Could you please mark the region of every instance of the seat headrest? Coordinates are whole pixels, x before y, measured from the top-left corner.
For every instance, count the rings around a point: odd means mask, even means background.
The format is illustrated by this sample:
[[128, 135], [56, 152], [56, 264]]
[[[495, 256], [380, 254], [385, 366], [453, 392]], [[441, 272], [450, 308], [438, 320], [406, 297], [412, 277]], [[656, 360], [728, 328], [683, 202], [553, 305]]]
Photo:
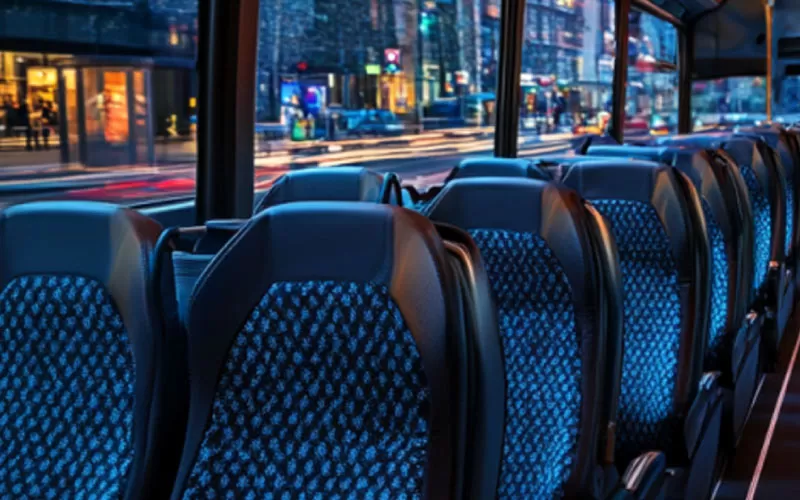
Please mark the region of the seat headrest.
[[489, 157], [485, 158], [467, 159], [462, 161], [451, 172], [446, 181], [447, 182], [458, 179], [481, 177], [516, 177], [545, 180], [550, 180], [549, 176], [543, 171], [537, 167], [535, 163], [529, 160], [509, 158], [494, 158]]
[[587, 156], [600, 157], [614, 157], [638, 159], [650, 161], [662, 161], [667, 148], [655, 146], [607, 145], [601, 146], [594, 146], [588, 149]]
[[384, 187], [384, 176], [363, 167], [335, 167], [331, 168], [319, 168], [290, 172], [284, 175], [276, 181], [259, 203], [256, 212], [260, 212], [269, 207], [291, 202], [308, 201], [345, 201], [380, 202]]
[[612, 159], [601, 159], [593, 160], [588, 157], [586, 161], [574, 163], [565, 171], [561, 180], [565, 185], [577, 191], [586, 199], [623, 199], [640, 201], [650, 203], [658, 176], [672, 168], [656, 162], [640, 160], [617, 161]]
[[22, 204], [9, 207], [0, 213], [0, 285], [15, 276], [35, 274], [62, 274], [83, 276], [97, 280], [105, 284], [114, 283], [112, 290], [118, 297], [128, 296], [125, 289], [132, 279], [143, 279], [149, 252], [154, 246], [162, 230], [160, 224], [136, 211], [111, 204], [85, 201], [49, 201]]
[[481, 178], [458, 179], [446, 184], [441, 192], [430, 205], [428, 212], [430, 219], [455, 225], [465, 229], [500, 228], [522, 232], [538, 232], [542, 210], [542, 193], [550, 186], [556, 186], [552, 182], [523, 178], [495, 177], [483, 177]]

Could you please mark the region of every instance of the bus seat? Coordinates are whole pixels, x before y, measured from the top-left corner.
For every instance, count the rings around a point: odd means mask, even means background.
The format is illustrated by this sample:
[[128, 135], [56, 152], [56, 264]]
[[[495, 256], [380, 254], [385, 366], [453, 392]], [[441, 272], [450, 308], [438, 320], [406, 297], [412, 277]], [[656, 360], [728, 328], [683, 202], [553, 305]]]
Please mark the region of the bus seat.
[[[619, 380], [621, 345], [621, 286], [615, 253], [598, 260], [603, 251], [591, 237], [593, 220], [576, 192], [545, 181], [527, 179], [528, 165], [517, 163], [518, 179], [505, 176], [513, 162], [498, 162], [499, 177], [478, 177], [452, 180], [432, 202], [427, 213], [433, 221], [462, 227], [474, 238], [484, 258], [497, 309], [505, 362], [506, 384], [505, 440], [499, 485], [495, 496], [502, 498], [536, 498], [583, 497], [603, 498], [616, 484], [613, 457], [606, 454], [609, 441], [613, 451], [613, 436]], [[479, 168], [462, 163], [463, 171]]]
[[[308, 202], [280, 205], [260, 212], [218, 253], [197, 282], [189, 308], [190, 409], [186, 445], [172, 498], [214, 494], [220, 497], [311, 496], [351, 496], [451, 498], [461, 497], [466, 411], [466, 336], [456, 280], [448, 265], [446, 253], [433, 225], [419, 214], [392, 206], [349, 202]], [[502, 394], [502, 386], [488, 388]]]
[[617, 459], [623, 467], [647, 450], [664, 450], [673, 474], [668, 482], [668, 491], [691, 498], [704, 498], [710, 495], [720, 437], [722, 408], [717, 373], [703, 374], [702, 368], [709, 316], [710, 258], [707, 238], [697, 196], [689, 180], [674, 169], [652, 161], [589, 160], [571, 165], [565, 172], [561, 182], [575, 189], [609, 220], [618, 248], [623, 278], [625, 321], [623, 365], [617, 429]]
[[707, 227], [711, 253], [711, 292], [709, 334], [704, 366], [705, 371], [718, 371], [722, 372], [721, 384], [730, 389], [728, 395], [730, 423], [728, 444], [733, 445], [742, 430], [758, 384], [761, 326], [764, 314], [750, 309], [750, 290], [752, 279], [752, 245], [751, 214], [749, 204], [741, 205], [734, 175], [738, 175], [738, 169], [714, 151], [695, 147], [641, 147], [622, 146], [591, 148], [588, 155], [617, 156], [661, 161], [675, 166], [691, 180], [699, 195]]
[[265, 194], [257, 205], [255, 214], [272, 206], [290, 202], [305, 201], [360, 201], [376, 203], [386, 203], [401, 205], [403, 201], [399, 182], [394, 174], [383, 174], [372, 171], [364, 167], [343, 167], [320, 168], [292, 171], [280, 177]]
[[181, 450], [182, 428], [169, 428], [171, 412], [180, 412], [180, 393], [168, 393], [162, 364], [165, 352], [161, 320], [155, 308], [150, 280], [150, 256], [161, 228], [158, 223], [134, 211], [103, 203], [71, 202], [38, 202], [13, 206], [0, 212], [0, 242], [3, 257], [0, 266], [0, 315], [2, 346], [0, 357], [0, 465], [0, 496], [7, 498], [76, 498], [94, 496], [109, 498], [154, 498], [162, 485], [172, 483], [177, 466], [175, 450]]

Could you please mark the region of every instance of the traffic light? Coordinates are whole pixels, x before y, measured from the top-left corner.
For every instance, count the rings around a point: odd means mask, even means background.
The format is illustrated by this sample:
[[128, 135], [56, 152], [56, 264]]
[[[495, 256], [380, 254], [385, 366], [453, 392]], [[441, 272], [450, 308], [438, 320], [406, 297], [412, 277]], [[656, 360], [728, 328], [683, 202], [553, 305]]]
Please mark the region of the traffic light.
[[308, 68], [308, 63], [305, 61], [301, 61], [296, 64], [296, 69], [298, 73], [300, 73], [305, 72]]
[[384, 68], [386, 73], [391, 74], [398, 73], [396, 72], [400, 71], [401, 63], [400, 55], [401, 55], [400, 49], [393, 48], [389, 48], [384, 50]]

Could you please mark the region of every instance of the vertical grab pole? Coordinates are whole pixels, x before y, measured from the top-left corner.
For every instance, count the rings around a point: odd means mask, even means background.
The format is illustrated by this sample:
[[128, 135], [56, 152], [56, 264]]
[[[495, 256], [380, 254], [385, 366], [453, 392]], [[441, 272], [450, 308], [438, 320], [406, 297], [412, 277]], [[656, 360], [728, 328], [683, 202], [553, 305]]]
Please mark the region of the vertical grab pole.
[[523, 38], [526, 0], [504, 0], [501, 4], [501, 19], [500, 50], [498, 72], [498, 83], [495, 116], [496, 120], [494, 154], [498, 157], [514, 158], [517, 154], [517, 145], [520, 105], [520, 82], [522, 43]]
[[772, 123], [773, 65], [773, 13], [775, 0], [764, 0], [766, 28], [766, 44], [767, 48], [766, 59], [766, 118], [768, 123]]
[[624, 138], [625, 108], [628, 66], [628, 57], [629, 17], [631, 0], [618, 0], [614, 2], [615, 14], [615, 30], [616, 46], [612, 100], [612, 112], [609, 127], [609, 134], [621, 144]]
[[687, 134], [692, 132], [692, 108], [691, 103], [692, 79], [694, 60], [694, 24], [690, 24], [682, 29], [679, 33], [679, 48], [680, 52], [679, 65], [679, 109], [678, 132], [681, 134]]

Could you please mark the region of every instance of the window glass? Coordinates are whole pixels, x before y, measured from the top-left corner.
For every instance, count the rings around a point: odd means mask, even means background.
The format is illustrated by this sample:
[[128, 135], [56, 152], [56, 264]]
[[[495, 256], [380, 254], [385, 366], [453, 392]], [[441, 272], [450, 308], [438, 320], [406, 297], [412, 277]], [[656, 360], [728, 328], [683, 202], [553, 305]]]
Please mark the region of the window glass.
[[766, 92], [765, 77], [732, 77], [720, 79], [697, 81], [693, 82], [692, 97], [692, 115], [694, 131], [699, 131], [718, 126], [739, 125], [750, 125], [764, 121], [766, 117]]
[[527, 2], [522, 57], [519, 156], [529, 156], [563, 149], [568, 140], [576, 134], [596, 133], [601, 134], [605, 131], [610, 113], [615, 43], [614, 34], [614, 0], [539, 0]]
[[415, 2], [385, 0], [260, 0], [256, 108], [256, 190], [266, 189], [279, 174], [291, 168], [325, 167], [339, 165], [361, 165], [381, 171], [394, 171], [405, 181], [421, 186], [440, 181], [462, 157], [492, 154], [500, 33], [500, 0], [422, 0]]
[[676, 28], [667, 22], [647, 13], [634, 11], [630, 12], [628, 63], [624, 136], [630, 139], [638, 136], [659, 135], [677, 132], [678, 119], [678, 77], [677, 66], [678, 38]]
[[47, 198], [89, 199], [128, 203], [193, 196], [196, 155], [195, 128], [196, 85], [195, 64], [197, 38], [196, 27], [197, 0], [4, 0], [0, 6], [0, 204], [12, 201]]

